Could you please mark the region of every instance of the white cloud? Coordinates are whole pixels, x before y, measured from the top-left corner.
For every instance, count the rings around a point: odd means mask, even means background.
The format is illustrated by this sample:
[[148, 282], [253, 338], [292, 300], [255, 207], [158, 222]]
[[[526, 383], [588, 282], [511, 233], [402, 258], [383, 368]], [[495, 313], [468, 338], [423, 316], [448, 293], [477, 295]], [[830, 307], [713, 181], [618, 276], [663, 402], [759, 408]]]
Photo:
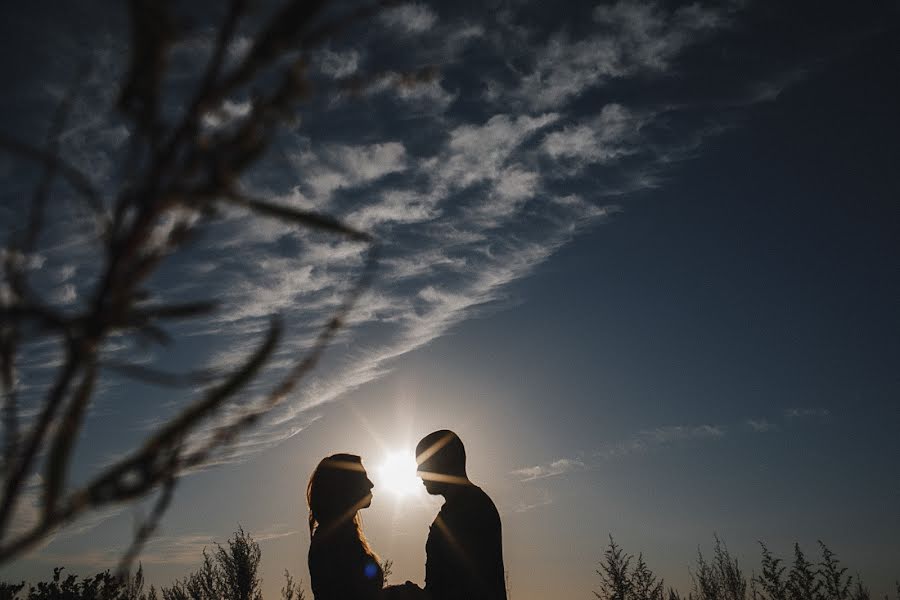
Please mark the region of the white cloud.
[[431, 29], [437, 21], [437, 15], [427, 5], [419, 3], [409, 3], [389, 8], [381, 12], [380, 18], [385, 25], [397, 31], [413, 34], [423, 33]]
[[[294, 424], [311, 410], [385, 374], [397, 358], [428, 343], [486, 305], [503, 297], [507, 284], [526, 275], [580, 229], [610, 212], [576, 195], [547, 197], [536, 212], [541, 225], [532, 231], [506, 232], [503, 224], [516, 222], [519, 207], [540, 192], [541, 174], [528, 154], [524, 146], [534, 134], [559, 120], [554, 113], [541, 115], [496, 115], [483, 123], [459, 125], [450, 131], [446, 144], [430, 158], [414, 160], [397, 151], [390, 160], [374, 161], [389, 168], [367, 169], [356, 166], [379, 154], [367, 146], [365, 152], [354, 148], [353, 154], [366, 160], [348, 160], [349, 151], [328, 146], [305, 160], [314, 177], [323, 172], [335, 174], [340, 181], [374, 179], [402, 165], [427, 193], [409, 189], [387, 189], [373, 194], [368, 202], [348, 214], [349, 223], [371, 230], [383, 226], [405, 228], [389, 236], [388, 255], [382, 259], [374, 287], [361, 298], [358, 308], [349, 316], [342, 339], [357, 340], [357, 327], [376, 322], [382, 334], [371, 350], [350, 354], [306, 381], [288, 405], [279, 410], [248, 441], [222, 460], [238, 460], [292, 435]], [[279, 308], [293, 315], [291, 321], [321, 322], [341, 300], [340, 288], [354, 277], [361, 263], [363, 244], [303, 240], [298, 259], [266, 258], [262, 249], [241, 257], [254, 263], [253, 271], [231, 288], [232, 299], [239, 306], [228, 326], [232, 332], [248, 325], [257, 332], [265, 314]], [[230, 343], [215, 359], [215, 364], [235, 366], [241, 362], [254, 345], [250, 341]], [[485, 195], [472, 194], [472, 202], [461, 209], [446, 205], [447, 196], [475, 188], [478, 183], [489, 188]], [[310, 335], [291, 340], [277, 359], [282, 366], [303, 353]], [[401, 243], [403, 232], [414, 234], [412, 244]]]
[[694, 5], [670, 11], [655, 3], [623, 0], [615, 4], [598, 6], [594, 12], [594, 19], [604, 30], [580, 40], [570, 40], [568, 35], [561, 33], [554, 36], [538, 51], [534, 59], [534, 67], [522, 80], [518, 90], [513, 94], [535, 109], [542, 110], [557, 108], [586, 90], [601, 84], [610, 79], [628, 76], [641, 72], [660, 72], [669, 68], [671, 63], [684, 48], [702, 39], [703, 34], [721, 27], [726, 22], [722, 11]]
[[806, 408], [794, 408], [785, 409], [784, 415], [787, 419], [806, 418], [814, 417], [823, 418], [830, 416], [830, 409], [818, 407]]
[[8, 261], [17, 266], [20, 266], [27, 270], [38, 270], [44, 267], [47, 257], [39, 253], [24, 254], [18, 251], [12, 251], [4, 247], [0, 249], [0, 263], [5, 263]]
[[436, 198], [432, 195], [418, 193], [413, 191], [401, 190], [388, 190], [381, 195], [381, 201], [364, 206], [350, 214], [346, 219], [348, 223], [358, 228], [367, 230], [384, 223], [395, 223], [406, 224], [417, 223], [434, 219], [441, 213], [436, 207]]
[[[290, 165], [273, 167], [275, 184], [259, 193], [287, 206], [341, 212], [356, 226], [393, 233], [382, 238], [385, 253], [375, 283], [362, 298], [324, 364], [289, 399], [215, 462], [239, 461], [291, 438], [320, 417], [314, 409], [386, 374], [398, 358], [440, 337], [456, 324], [484, 311], [488, 304], [506, 298], [509, 283], [526, 276], [580, 231], [616, 209], [597, 205], [597, 198], [659, 184], [655, 171], [642, 171], [626, 184], [610, 184], [586, 195], [548, 192], [547, 177], [559, 175], [559, 164], [613, 164], [645, 147], [639, 134], [647, 116], [623, 105], [609, 104], [594, 118], [574, 119], [565, 104], [609, 79], [671, 70], [681, 51], [724, 23], [721, 13], [698, 5], [670, 11], [657, 4], [621, 2], [594, 11], [603, 33], [577, 40], [561, 32], [542, 44], [523, 44], [525, 55], [514, 66], [526, 68], [515, 91], [494, 82], [489, 89], [492, 99], [505, 103], [504, 113], [473, 123], [446, 111], [467, 92], [449, 75], [410, 85], [399, 73], [389, 73], [373, 87], [408, 108], [417, 108], [415, 126], [446, 136], [446, 142], [423, 155], [397, 141], [353, 145], [295, 137], [283, 149]], [[207, 338], [196, 345], [216, 348], [215, 355], [198, 360], [236, 366], [256, 344], [271, 312], [281, 311], [292, 330], [265, 374], [268, 383], [308, 349], [317, 325], [323, 323], [359, 270], [366, 246], [297, 231], [295, 227], [234, 210], [209, 233], [211, 256], [200, 257], [188, 283], [205, 295], [232, 302], [237, 309], [173, 333]], [[409, 4], [386, 11], [390, 26], [418, 36], [413, 41], [424, 46], [434, 37], [436, 63], [448, 65], [462, 56], [462, 50], [489, 36], [481, 24], [446, 25], [424, 4]], [[598, 456], [610, 457], [690, 440], [717, 440], [727, 434], [719, 425], [653, 428], [599, 449]], [[113, 155], [127, 137], [122, 129], [110, 128], [101, 135], [108, 150], [97, 154], [74, 152], [79, 164], [105, 181]], [[358, 73], [362, 59], [357, 51], [326, 51], [317, 56], [314, 68], [337, 79]], [[64, 238], [47, 260], [91, 265], [95, 250], [74, 236]], [[539, 479], [590, 467], [579, 458], [564, 458], [516, 471], [520, 478]], [[199, 543], [208, 543], [209, 536], [186, 537], [162, 543], [154, 549], [160, 562], [182, 555], [195, 562]], [[247, 114], [249, 103], [225, 103], [216, 126]], [[365, 191], [365, 204], [347, 205], [338, 190]], [[232, 410], [252, 405], [265, 389], [254, 385]], [[67, 133], [70, 150], [80, 150], [86, 138], [84, 130]], [[523, 512], [550, 502], [533, 498], [518, 505]], [[242, 37], [233, 54], [244, 54], [250, 43]], [[75, 280], [73, 272], [60, 272], [58, 284]], [[389, 179], [396, 187], [382, 190], [386, 175], [405, 173]], [[809, 409], [794, 409], [787, 417], [808, 416]], [[77, 280], [91, 281], [90, 274], [79, 267]], [[103, 123], [91, 122], [88, 129], [97, 135]], [[377, 325], [379, 336], [368, 335], [366, 325]], [[74, 121], [87, 114], [82, 106]]]
[[336, 79], [344, 78], [356, 73], [359, 67], [360, 59], [360, 54], [355, 50], [348, 50], [340, 52], [325, 49], [317, 54], [318, 66], [319, 70], [324, 74]]
[[403, 171], [407, 166], [407, 156], [403, 144], [396, 142], [386, 142], [368, 145], [342, 145], [338, 144], [326, 145], [315, 150], [308, 150], [292, 155], [291, 159], [303, 175], [303, 186], [309, 188], [314, 202], [318, 205], [329, 200], [332, 193], [337, 190], [355, 187], [372, 182], [388, 174]]
[[483, 221], [485, 225], [494, 224], [498, 219], [502, 220], [509, 219], [529, 199], [536, 195], [541, 178], [537, 172], [527, 170], [521, 165], [513, 165], [504, 169], [498, 174], [494, 183], [492, 193], [486, 196], [477, 206], [475, 210], [477, 217]]
[[203, 117], [203, 123], [206, 127], [215, 128], [221, 127], [248, 115], [253, 107], [251, 101], [237, 102], [227, 99], [216, 110], [206, 113]]
[[382, 264], [386, 269], [386, 275], [394, 280], [402, 280], [425, 275], [430, 273], [447, 271], [462, 272], [469, 264], [467, 259], [461, 256], [457, 257], [448, 255], [444, 249], [435, 248], [412, 256], [395, 257], [383, 260]]
[[[526, 65], [520, 88], [509, 93], [498, 87], [492, 92], [498, 101], [518, 100], [487, 119], [469, 123], [456, 114], [443, 114], [463, 92], [456, 80], [438, 78], [412, 83], [398, 73], [387, 73], [371, 91], [389, 93], [402, 107], [422, 107], [415, 125], [447, 137], [427, 152], [393, 139], [357, 145], [296, 136], [281, 147], [289, 165], [274, 165], [270, 184], [258, 193], [283, 205], [343, 214], [351, 224], [383, 235], [383, 257], [374, 285], [361, 299], [340, 337], [350, 352], [329, 352], [329, 359], [290, 399], [240, 440], [231, 453], [216, 460], [239, 460], [294, 436], [314, 418], [309, 411], [385, 374], [397, 359], [446, 333], [448, 329], [506, 297], [508, 284], [527, 275], [582, 229], [615, 210], [595, 203], [613, 187], [599, 188], [593, 196], [548, 191], [547, 178], [559, 176], [560, 164], [612, 164], [638, 150], [643, 116], [620, 104], [607, 104], [596, 117], [576, 121], [566, 113], [565, 102], [609, 78], [667, 69], [696, 35], [722, 26], [717, 13], [696, 7], [671, 11], [656, 5], [622, 2], [594, 12], [603, 34], [575, 40], [558, 33], [515, 66]], [[269, 383], [307, 349], [317, 329], [343, 297], [342, 293], [358, 273], [366, 248], [230, 209], [223, 220], [210, 227], [210, 255], [200, 258], [187, 288], [230, 303], [229, 310], [185, 330], [216, 351], [200, 362], [234, 367], [254, 348], [271, 312], [281, 312], [292, 329], [265, 376]], [[439, 57], [435, 62], [448, 65], [462, 56], [462, 50], [494, 35], [478, 23], [444, 23], [424, 4], [410, 3], [384, 11], [387, 26], [420, 36], [413, 41], [424, 46], [435, 41], [423, 55]], [[686, 439], [720, 437], [725, 431], [711, 427], [648, 430], [618, 446], [629, 451]], [[339, 78], [358, 73], [362, 58], [356, 50], [324, 50], [314, 58], [314, 66], [324, 75]], [[533, 467], [535, 478], [578, 467], [573, 458]], [[217, 125], [246, 114], [250, 104], [225, 103]], [[365, 202], [352, 202], [339, 190], [364, 191]], [[263, 389], [251, 386], [243, 400], [250, 406]], [[246, 42], [234, 53], [246, 52]], [[522, 44], [527, 53], [536, 46]]]
[[592, 163], [608, 163], [638, 151], [640, 128], [649, 118], [636, 116], [632, 111], [619, 104], [606, 104], [598, 116], [586, 122], [546, 134], [542, 143], [543, 150], [553, 159], [572, 159], [581, 165]]
[[764, 418], [759, 419], [747, 419], [745, 422], [746, 426], [752, 431], [756, 433], [763, 433], [773, 431], [778, 429], [777, 425], [774, 424]]
[[443, 113], [451, 106], [458, 96], [457, 92], [447, 90], [444, 86], [442, 77], [437, 73], [430, 77], [422, 80], [392, 71], [388, 71], [374, 81], [365, 91], [369, 94], [388, 94], [396, 100], [403, 103], [405, 109], [412, 109], [419, 112], [434, 115], [439, 115]]
[[536, 490], [536, 497], [532, 498], [526, 498], [521, 500], [511, 507], [512, 512], [517, 513], [524, 513], [539, 508], [545, 507], [553, 504], [553, 498], [547, 489], [540, 488]]
[[327, 153], [332, 161], [341, 167], [354, 183], [360, 183], [372, 181], [386, 174], [404, 170], [406, 166], [406, 153], [402, 143], [388, 142], [363, 146], [333, 146], [328, 149]]
[[517, 95], [535, 109], [543, 110], [561, 107], [566, 101], [607, 78], [625, 75], [627, 71], [626, 65], [622, 64], [622, 58], [614, 40], [606, 37], [599, 37], [573, 42], [565, 34], [558, 34], [552, 38], [538, 54], [534, 70], [522, 79]]
[[443, 49], [445, 60], [441, 62], [444, 64], [457, 60], [460, 53], [471, 42], [485, 36], [485, 30], [482, 25], [475, 23], [462, 23], [449, 31], [444, 40], [444, 49]]
[[73, 303], [78, 297], [77, 288], [72, 283], [66, 283], [51, 292], [50, 297], [50, 302], [54, 304], [62, 304], [64, 305]]
[[546, 464], [532, 466], [519, 469], [512, 471], [512, 475], [516, 476], [522, 481], [531, 481], [572, 472], [572, 471], [584, 469], [586, 466], [582, 460], [575, 458], [561, 458]]
[[499, 180], [494, 187], [495, 193], [504, 200], [517, 201], [530, 197], [534, 195], [539, 181], [539, 177], [538, 173], [530, 171], [524, 169], [522, 165], [513, 165], [502, 172], [499, 177]]
[[696, 439], [717, 439], [725, 436], [725, 431], [724, 427], [716, 425], [701, 425], [697, 426], [666, 426], [640, 432], [641, 437], [653, 443], [660, 445], [668, 444], [673, 442]]
[[77, 272], [77, 265], [62, 265], [57, 268], [54, 277], [58, 283], [65, 283], [74, 277]]
[[[340, 276], [329, 273], [320, 267], [309, 264], [298, 264], [296, 260], [289, 258], [266, 257], [259, 260], [258, 265], [260, 273], [266, 275], [253, 281], [245, 280], [235, 287], [231, 293], [241, 307], [228, 315], [228, 320], [236, 320], [251, 317], [264, 317], [304, 301], [302, 297], [334, 287], [341, 281]], [[253, 302], [242, 302], [251, 297]]]
[[443, 80], [438, 76], [426, 82], [402, 83], [395, 84], [394, 89], [396, 97], [406, 102], [415, 104], [434, 113], [443, 113], [456, 99], [459, 93], [448, 91], [443, 85]]
[[657, 447], [694, 440], [717, 440], [723, 438], [728, 433], [723, 425], [706, 425], [687, 425], [665, 426], [641, 431], [627, 439], [605, 444], [596, 452], [596, 456], [605, 459], [612, 459], [632, 454], [645, 452]]
[[596, 22], [611, 29], [615, 33], [617, 41], [623, 55], [639, 66], [657, 70], [666, 69], [674, 56], [690, 43], [696, 41], [700, 33], [720, 27], [724, 18], [720, 11], [694, 4], [678, 8], [670, 13], [656, 3], [642, 2], [635, 0], [621, 0], [613, 5], [602, 5], [595, 8], [593, 15]]
[[451, 130], [449, 142], [444, 151], [437, 156], [424, 162], [422, 168], [431, 173], [438, 184], [444, 187], [463, 188], [473, 184], [489, 180], [499, 180], [502, 168], [523, 142], [537, 131], [558, 120], [559, 116], [552, 112], [535, 117], [524, 115], [514, 117], [504, 114], [499, 114], [492, 117], [483, 125], [462, 125]]

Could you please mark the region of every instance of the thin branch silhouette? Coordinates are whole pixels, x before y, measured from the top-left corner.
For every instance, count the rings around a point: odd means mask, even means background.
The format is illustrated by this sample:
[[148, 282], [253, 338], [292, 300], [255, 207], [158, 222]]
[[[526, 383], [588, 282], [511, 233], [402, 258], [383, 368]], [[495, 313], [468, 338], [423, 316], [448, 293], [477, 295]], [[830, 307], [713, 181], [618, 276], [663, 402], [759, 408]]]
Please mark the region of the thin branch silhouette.
[[[180, 475], [205, 464], [287, 397], [316, 365], [373, 278], [378, 254], [375, 238], [329, 215], [300, 210], [246, 194], [239, 185], [240, 176], [263, 155], [281, 124], [289, 122], [312, 88], [307, 75], [308, 54], [354, 23], [369, 18], [390, 2], [376, 2], [340, 15], [323, 18], [327, 1], [287, 2], [258, 30], [245, 57], [230, 68], [224, 59], [249, 9], [247, 0], [231, 0], [216, 33], [213, 50], [181, 117], [170, 123], [161, 108], [170, 48], [179, 36], [167, 2], [131, 0], [131, 55], [115, 107], [128, 122], [131, 135], [123, 160], [128, 181], [106, 195], [60, 155], [59, 138], [77, 94], [77, 85], [61, 100], [43, 149], [0, 133], [0, 150], [43, 167], [25, 230], [13, 235], [3, 261], [3, 276], [9, 292], [0, 305], [0, 377], [3, 390], [3, 480], [0, 501], [0, 565], [14, 559], [74, 519], [96, 509], [134, 500], [158, 491], [155, 507], [139, 527], [119, 567], [124, 574], [166, 511]], [[256, 349], [228, 374], [207, 369], [172, 373], [100, 355], [104, 343], [114, 334], [165, 346], [174, 342], [166, 327], [175, 320], [200, 318], [219, 309], [218, 302], [162, 303], [147, 291], [148, 280], [168, 260], [184, 248], [197, 228], [215, 218], [222, 206], [238, 206], [258, 218], [275, 219], [303, 229], [336, 236], [368, 246], [361, 272], [345, 289], [341, 301], [308, 349], [261, 399], [227, 416], [224, 410], [260, 374], [284, 336], [280, 319], [275, 315]], [[101, 378], [107, 372], [164, 387], [207, 386], [200, 396], [119, 459], [73, 490], [66, 487], [75, 445], [81, 435], [89, 405]], [[102, 251], [102, 269], [81, 312], [59, 310], [30, 288], [26, 263], [46, 224], [55, 178], [62, 178], [84, 200], [97, 224], [97, 241]], [[21, 431], [15, 370], [26, 336], [57, 338], [64, 355], [27, 431]], [[22, 531], [11, 532], [11, 519], [25, 496], [28, 477], [42, 472], [40, 517]], [[202, 120], [237, 95], [252, 90], [251, 110], [225, 127], [208, 130]], [[161, 218], [187, 210], [200, 218], [172, 229], [161, 242], [152, 235]], [[201, 443], [187, 443], [213, 415], [225, 417]], [[402, 80], [419, 81], [426, 77], [418, 72]], [[258, 83], [265, 70], [266, 81], [276, 85]], [[335, 82], [336, 92], [347, 83]]]

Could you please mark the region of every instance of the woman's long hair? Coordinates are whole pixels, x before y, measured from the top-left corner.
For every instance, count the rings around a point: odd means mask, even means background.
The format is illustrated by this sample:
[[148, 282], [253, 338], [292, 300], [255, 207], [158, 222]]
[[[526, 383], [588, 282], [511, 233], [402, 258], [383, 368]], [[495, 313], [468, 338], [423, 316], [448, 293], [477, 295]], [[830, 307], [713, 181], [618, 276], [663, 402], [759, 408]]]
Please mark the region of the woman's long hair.
[[336, 529], [351, 521], [355, 529], [356, 536], [364, 552], [378, 564], [379, 559], [370, 546], [362, 530], [361, 518], [359, 514], [360, 502], [363, 498], [355, 497], [361, 487], [359, 483], [360, 478], [366, 475], [359, 456], [347, 454], [336, 454], [324, 458], [312, 473], [307, 488], [307, 500], [309, 508], [309, 525], [311, 538], [317, 534]]

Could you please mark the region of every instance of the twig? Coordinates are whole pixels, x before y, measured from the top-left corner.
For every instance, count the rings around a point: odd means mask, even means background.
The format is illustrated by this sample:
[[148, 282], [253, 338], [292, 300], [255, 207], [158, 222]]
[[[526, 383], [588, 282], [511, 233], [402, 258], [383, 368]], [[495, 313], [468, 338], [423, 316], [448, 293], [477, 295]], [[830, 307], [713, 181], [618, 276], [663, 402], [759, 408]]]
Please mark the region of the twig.
[[256, 422], [258, 418], [282, 402], [304, 376], [316, 366], [328, 345], [342, 325], [344, 320], [355, 305], [360, 295], [370, 284], [376, 268], [378, 251], [374, 243], [369, 250], [362, 273], [345, 298], [342, 304], [319, 334], [311, 349], [290, 371], [260, 405], [257, 409], [249, 411], [225, 425], [218, 428], [210, 442], [199, 450], [185, 456], [183, 463], [185, 468], [192, 468], [204, 463], [215, 449], [233, 440], [239, 432]]
[[130, 546], [121, 559], [117, 568], [117, 572], [120, 579], [125, 579], [129, 573], [131, 565], [137, 557], [145, 544], [158, 527], [160, 521], [171, 502], [177, 482], [178, 465], [178, 453], [174, 451], [168, 476], [164, 479], [159, 495], [153, 509], [150, 514], [137, 530]]
[[0, 502], [0, 541], [4, 536], [10, 519], [22, 490], [21, 485], [43, 441], [49, 427], [72, 382], [75, 377], [79, 367], [79, 362], [70, 350], [63, 367], [54, 385], [49, 392], [44, 402], [44, 406], [30, 434], [27, 438], [22, 452], [10, 466]]
[[[243, 194], [236, 185], [242, 172], [258, 158], [271, 142], [276, 126], [288, 117], [309, 88], [304, 54], [336, 32], [380, 9], [386, 2], [377, 2], [317, 26], [326, 0], [287, 1], [259, 32], [245, 59], [225, 74], [225, 55], [247, 6], [247, 0], [231, 0], [211, 57], [185, 116], [176, 124], [165, 124], [159, 111], [169, 44], [175, 35], [166, 2], [131, 0], [133, 53], [118, 105], [134, 126], [127, 165], [129, 181], [117, 192], [111, 222], [100, 196], [87, 177], [58, 156], [58, 134], [71, 105], [74, 91], [62, 102], [50, 130], [48, 149], [43, 150], [0, 134], [0, 149], [44, 165], [44, 176], [37, 188], [22, 248], [28, 252], [38, 243], [55, 177], [63, 177], [102, 222], [106, 262], [88, 303], [76, 315], [47, 308], [26, 285], [21, 251], [7, 253], [4, 272], [12, 290], [12, 301], [0, 309], [0, 358], [4, 391], [4, 480], [0, 511], [0, 564], [35, 546], [56, 528], [93, 509], [142, 497], [159, 488], [160, 493], [151, 516], [140, 526], [119, 567], [126, 570], [157, 525], [171, 499], [177, 476], [202, 464], [289, 395], [319, 361], [373, 277], [378, 250], [371, 236], [327, 215], [293, 208]], [[213, 417], [260, 373], [281, 341], [281, 321], [275, 316], [259, 346], [236, 371], [215, 382], [212, 370], [172, 373], [115, 360], [99, 362], [97, 354], [109, 335], [125, 331], [163, 345], [173, 341], [160, 324], [168, 320], [194, 318], [216, 309], [215, 303], [153, 304], [142, 286], [170, 254], [184, 247], [194, 223], [173, 231], [161, 247], [150, 247], [156, 225], [174, 210], [188, 208], [208, 219], [222, 202], [238, 205], [256, 214], [369, 244], [362, 272], [346, 291], [340, 306], [324, 325], [310, 349], [260, 402], [217, 427], [188, 454], [186, 450], [201, 424]], [[71, 492], [65, 489], [73, 452], [98, 376], [103, 368], [159, 386], [211, 385], [200, 397], [126, 455]], [[49, 332], [63, 339], [67, 355], [31, 429], [21, 444], [16, 429], [15, 362], [20, 332]], [[276, 64], [282, 79], [267, 94], [257, 93], [251, 113], [236, 126], [208, 136], [200, 127], [203, 115]], [[38, 455], [47, 448], [42, 517], [34, 526], [10, 539], [5, 535]], [[283, 58], [294, 61], [285, 68]]]
[[176, 388], [192, 387], [213, 382], [216, 378], [215, 372], [211, 370], [190, 371], [182, 373], [171, 373], [145, 367], [144, 366], [114, 361], [101, 361], [101, 367], [111, 370], [127, 377], [146, 382], [158, 386]]
[[252, 198], [236, 192], [223, 195], [222, 199], [271, 217], [279, 218], [310, 227], [344, 235], [355, 241], [366, 242], [372, 242], [370, 235], [345, 225], [336, 219], [324, 214], [296, 209], [268, 202], [264, 200]]
[[60, 495], [65, 485], [68, 470], [70, 454], [84, 418], [85, 412], [93, 391], [97, 373], [96, 361], [91, 360], [86, 368], [80, 384], [69, 403], [69, 407], [60, 421], [60, 427], [53, 440], [50, 451], [45, 463], [45, 478], [43, 504], [44, 518], [48, 518], [53, 513]]

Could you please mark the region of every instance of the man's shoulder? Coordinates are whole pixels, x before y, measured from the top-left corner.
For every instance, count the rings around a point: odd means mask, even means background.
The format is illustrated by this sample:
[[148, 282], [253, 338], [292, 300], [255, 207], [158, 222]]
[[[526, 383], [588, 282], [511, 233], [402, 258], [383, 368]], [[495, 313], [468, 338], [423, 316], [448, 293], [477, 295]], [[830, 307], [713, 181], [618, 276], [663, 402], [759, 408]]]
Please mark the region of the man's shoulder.
[[475, 494], [477, 501], [483, 505], [485, 509], [495, 514], [499, 514], [496, 507], [494, 503], [490, 497], [483, 489], [478, 486], [474, 486], [475, 490]]
[[495, 521], [499, 523], [500, 518], [499, 513], [494, 503], [488, 495], [480, 487], [473, 484], [457, 499], [454, 508], [459, 512], [465, 513], [470, 518], [481, 522], [482, 523]]

